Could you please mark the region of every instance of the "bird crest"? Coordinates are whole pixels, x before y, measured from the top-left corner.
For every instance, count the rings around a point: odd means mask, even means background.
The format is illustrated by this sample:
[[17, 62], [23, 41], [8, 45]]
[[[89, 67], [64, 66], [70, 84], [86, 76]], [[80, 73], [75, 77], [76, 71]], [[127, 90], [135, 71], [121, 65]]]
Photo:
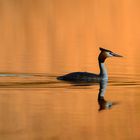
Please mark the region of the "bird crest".
[[109, 50], [105, 49], [101, 47], [99, 48], [101, 51], [112, 52]]

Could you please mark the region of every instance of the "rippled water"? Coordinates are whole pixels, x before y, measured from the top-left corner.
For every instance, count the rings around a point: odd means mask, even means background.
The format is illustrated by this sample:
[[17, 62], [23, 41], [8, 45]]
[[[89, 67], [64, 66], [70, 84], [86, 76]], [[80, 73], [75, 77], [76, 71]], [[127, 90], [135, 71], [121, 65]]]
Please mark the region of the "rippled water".
[[140, 101], [139, 103], [140, 95], [139, 93], [140, 89], [140, 75], [134, 75], [124, 74], [116, 75], [110, 74], [108, 83], [107, 88], [105, 91], [104, 98], [98, 100], [98, 96], [100, 85], [98, 84], [89, 84], [91, 85], [83, 84], [84, 85], [73, 84], [56, 80], [56, 75], [46, 74], [1, 74], [0, 77], [1, 81], [0, 86], [0, 136], [2, 140], [13, 140], [18, 139], [23, 140], [27, 139], [52, 140], [63, 140], [67, 139], [72, 140], [79, 140], [83, 139], [87, 140], [96, 139], [116, 139], [129, 140], [133, 139], [138, 140], [140, 137], [139, 131], [140, 127]]
[[[139, 53], [140, 39], [140, 1], [136, 0], [107, 0], [51, 0], [0, 0], [0, 140], [140, 140], [140, 57]], [[96, 73], [99, 71], [97, 58], [99, 53], [99, 47], [105, 48], [124, 56], [123, 58], [110, 58], [106, 62], [109, 75], [109, 79], [108, 83], [71, 83], [56, 80], [57, 76], [76, 71], [84, 71]]]

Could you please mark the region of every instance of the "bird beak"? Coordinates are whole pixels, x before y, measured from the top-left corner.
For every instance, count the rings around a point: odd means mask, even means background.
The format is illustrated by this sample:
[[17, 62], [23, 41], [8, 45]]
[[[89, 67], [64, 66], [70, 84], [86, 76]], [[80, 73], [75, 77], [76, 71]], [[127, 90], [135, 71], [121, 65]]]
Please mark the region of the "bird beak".
[[112, 56], [117, 57], [124, 57], [120, 55], [115, 53], [112, 53]]

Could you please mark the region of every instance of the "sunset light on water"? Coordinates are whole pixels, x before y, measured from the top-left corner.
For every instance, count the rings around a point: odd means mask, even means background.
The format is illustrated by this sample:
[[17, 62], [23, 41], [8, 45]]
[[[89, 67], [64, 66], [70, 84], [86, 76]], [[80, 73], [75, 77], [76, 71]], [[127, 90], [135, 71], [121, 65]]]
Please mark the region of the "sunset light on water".
[[[140, 138], [140, 85], [140, 56], [139, 52], [140, 42], [140, 2], [136, 0], [61, 0], [0, 0], [0, 91], [0, 140], [103, 140], [139, 140]], [[110, 50], [123, 56], [122, 58], [108, 58], [105, 63], [108, 73], [108, 83], [73, 83], [56, 80], [58, 76], [73, 72], [82, 72], [99, 73], [98, 58], [100, 51], [100, 47]], [[103, 98], [98, 97], [103, 94]]]

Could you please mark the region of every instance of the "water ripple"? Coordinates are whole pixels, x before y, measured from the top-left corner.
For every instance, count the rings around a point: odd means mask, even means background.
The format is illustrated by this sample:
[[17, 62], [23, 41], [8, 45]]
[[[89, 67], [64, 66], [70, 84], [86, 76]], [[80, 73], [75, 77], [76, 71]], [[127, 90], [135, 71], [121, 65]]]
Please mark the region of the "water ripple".
[[[35, 73], [27, 74], [7, 73], [3, 73], [1, 74], [0, 75], [0, 88], [76, 88], [91, 88], [98, 84], [97, 83], [93, 83], [87, 84], [88, 83], [76, 84], [69, 83], [67, 82], [59, 81], [55, 78], [57, 77], [56, 75], [46, 74]], [[113, 86], [136, 87], [140, 87], [140, 75], [124, 75], [118, 74], [120, 75], [110, 75], [109, 78], [109, 86]]]

